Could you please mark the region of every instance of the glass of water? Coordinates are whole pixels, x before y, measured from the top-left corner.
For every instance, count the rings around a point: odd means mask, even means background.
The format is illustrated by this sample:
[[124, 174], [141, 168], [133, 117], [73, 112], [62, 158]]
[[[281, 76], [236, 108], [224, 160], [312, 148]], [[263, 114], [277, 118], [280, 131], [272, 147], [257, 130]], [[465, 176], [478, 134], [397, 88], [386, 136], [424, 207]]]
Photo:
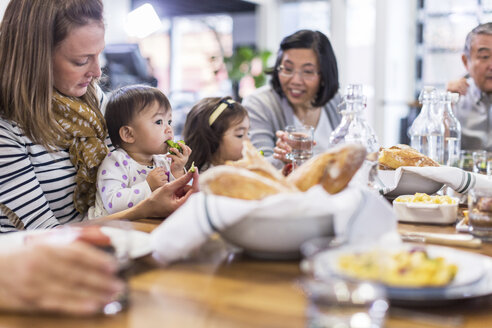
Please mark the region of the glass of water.
[[475, 173], [486, 174], [487, 172], [487, 152], [484, 150], [476, 150], [478, 151], [473, 151], [472, 155], [473, 161], [473, 172]]
[[305, 125], [301, 126], [288, 125], [285, 130], [287, 134], [287, 142], [292, 149], [291, 153], [287, 154], [286, 158], [292, 161], [294, 168], [295, 168], [301, 165], [312, 157], [313, 153], [314, 127]]
[[378, 285], [367, 282], [356, 282], [346, 281], [338, 278], [332, 277], [333, 278], [320, 280], [314, 279], [308, 279], [303, 282], [303, 288], [309, 300], [308, 306], [306, 310], [306, 314], [308, 322], [307, 327], [313, 328], [330, 327], [359, 328], [374, 328], [383, 327], [389, 305], [386, 296], [384, 288]]

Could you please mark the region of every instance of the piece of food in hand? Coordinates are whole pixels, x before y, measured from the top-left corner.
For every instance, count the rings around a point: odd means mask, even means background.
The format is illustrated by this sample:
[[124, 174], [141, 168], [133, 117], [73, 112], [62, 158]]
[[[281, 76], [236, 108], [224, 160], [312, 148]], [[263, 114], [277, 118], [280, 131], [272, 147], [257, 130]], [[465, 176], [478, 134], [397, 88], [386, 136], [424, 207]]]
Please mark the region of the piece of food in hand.
[[369, 280], [381, 282], [387, 285], [398, 287], [409, 287], [444, 286], [450, 283], [454, 278], [457, 272], [458, 268], [455, 264], [449, 262], [442, 257], [430, 257], [424, 249], [416, 248], [394, 252], [383, 250], [376, 250], [365, 252], [352, 253], [341, 255], [338, 259], [338, 265], [340, 270], [348, 276], [362, 280]]
[[292, 184], [286, 181], [284, 175], [278, 170], [265, 158], [259, 152], [251, 143], [250, 141], [246, 140], [243, 143], [242, 155], [242, 159], [237, 161], [226, 161], [226, 165], [235, 167], [240, 168], [244, 168], [250, 171], [258, 174], [266, 178], [277, 182], [281, 184], [290, 189], [295, 189]]
[[196, 171], [196, 167], [194, 165], [194, 161], [193, 161], [189, 170], [187, 171], [193, 173]]
[[436, 166], [440, 166], [439, 163], [424, 155], [407, 145], [400, 144], [387, 148], [381, 148], [378, 161], [379, 161], [379, 169], [388, 170], [394, 170], [402, 166], [413, 166], [417, 167]]
[[345, 188], [364, 161], [366, 156], [366, 151], [363, 146], [355, 144], [347, 144], [333, 148], [326, 152], [318, 155], [312, 158], [293, 171], [285, 180], [297, 186], [301, 191], [305, 191], [317, 184], [321, 184], [328, 193], [333, 194], [337, 193]]
[[[183, 140], [179, 140], [179, 143], [170, 139], [166, 141], [167, 145], [171, 148], [173, 148], [177, 149], [182, 153], [183, 151], [181, 145], [178, 143], [186, 144], [185, 143]], [[170, 154], [175, 155], [177, 155], [174, 152], [170, 151], [169, 152]]]
[[299, 191], [294, 187], [287, 187], [280, 182], [268, 179], [261, 175], [244, 168], [225, 165], [215, 167], [211, 168], [204, 172], [200, 177], [200, 190], [206, 193], [234, 198], [249, 200], [258, 200], [278, 193]]

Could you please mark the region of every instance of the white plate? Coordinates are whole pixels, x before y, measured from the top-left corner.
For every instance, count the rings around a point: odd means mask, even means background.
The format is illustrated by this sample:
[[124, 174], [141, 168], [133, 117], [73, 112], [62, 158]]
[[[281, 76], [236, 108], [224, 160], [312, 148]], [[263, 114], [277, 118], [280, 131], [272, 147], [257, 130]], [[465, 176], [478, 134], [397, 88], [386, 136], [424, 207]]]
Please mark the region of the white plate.
[[[437, 246], [426, 246], [425, 248], [431, 257], [442, 256], [450, 263], [455, 263], [458, 267], [458, 271], [455, 278], [450, 284], [443, 287], [427, 287], [423, 288], [401, 287], [392, 287], [383, 285], [385, 288], [389, 299], [393, 301], [408, 302], [417, 302], [442, 301], [455, 300], [492, 294], [492, 259], [483, 255], [462, 251], [456, 249]], [[315, 276], [322, 278], [328, 278], [331, 276], [337, 276], [346, 277], [338, 267], [338, 260], [339, 256], [355, 252], [367, 252], [371, 246], [365, 245], [353, 245], [325, 251], [315, 256], [313, 266]], [[423, 248], [423, 246], [410, 244], [406, 244], [397, 247], [413, 248], [411, 247]]]
[[[443, 186], [443, 184], [427, 178], [413, 172], [401, 170], [402, 174], [398, 182], [396, 174], [399, 170], [378, 170], [379, 183], [383, 185], [383, 190], [388, 189], [392, 189], [387, 192], [382, 191], [386, 197], [395, 197], [408, 194], [415, 194], [416, 192], [425, 193], [430, 195], [440, 190]], [[412, 169], [417, 169], [419, 168], [412, 167]]]

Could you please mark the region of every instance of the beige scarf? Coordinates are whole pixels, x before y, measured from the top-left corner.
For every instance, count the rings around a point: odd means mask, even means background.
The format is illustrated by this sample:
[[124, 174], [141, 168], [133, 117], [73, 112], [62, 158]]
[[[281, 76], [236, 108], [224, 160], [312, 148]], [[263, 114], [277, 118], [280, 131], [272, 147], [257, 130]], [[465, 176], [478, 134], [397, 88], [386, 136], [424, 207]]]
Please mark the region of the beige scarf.
[[75, 166], [77, 173], [75, 178], [76, 184], [73, 197], [74, 206], [78, 212], [83, 214], [87, 212], [88, 208], [94, 204], [95, 200], [97, 170], [100, 164], [108, 152], [108, 149], [104, 142], [107, 135], [107, 129], [104, 118], [98, 109], [92, 109], [85, 103], [78, 98], [65, 96], [53, 90], [53, 110], [56, 120], [65, 132], [65, 136], [58, 136], [58, 145], [63, 148], [68, 148], [71, 162]]

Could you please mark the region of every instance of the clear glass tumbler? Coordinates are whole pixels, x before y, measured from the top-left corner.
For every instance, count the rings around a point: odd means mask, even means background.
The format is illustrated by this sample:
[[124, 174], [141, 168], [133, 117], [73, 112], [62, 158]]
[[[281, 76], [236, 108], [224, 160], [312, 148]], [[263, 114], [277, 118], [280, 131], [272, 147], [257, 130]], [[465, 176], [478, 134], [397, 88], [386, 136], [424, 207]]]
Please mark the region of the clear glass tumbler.
[[321, 280], [310, 279], [303, 282], [303, 287], [309, 300], [308, 306], [306, 310], [306, 314], [308, 322], [307, 327], [315, 328], [328, 327], [365, 328], [376, 328], [384, 326], [387, 311], [389, 306], [384, 289], [378, 285], [366, 282], [351, 282], [336, 278]]
[[287, 134], [287, 142], [292, 149], [292, 152], [286, 155], [286, 158], [292, 161], [294, 168], [295, 168], [301, 165], [312, 157], [313, 153], [314, 127], [305, 125], [301, 126], [288, 125], [285, 130]]
[[486, 241], [492, 241], [492, 189], [482, 188], [483, 189], [473, 188], [468, 193], [468, 212], [470, 229], [470, 233]]

